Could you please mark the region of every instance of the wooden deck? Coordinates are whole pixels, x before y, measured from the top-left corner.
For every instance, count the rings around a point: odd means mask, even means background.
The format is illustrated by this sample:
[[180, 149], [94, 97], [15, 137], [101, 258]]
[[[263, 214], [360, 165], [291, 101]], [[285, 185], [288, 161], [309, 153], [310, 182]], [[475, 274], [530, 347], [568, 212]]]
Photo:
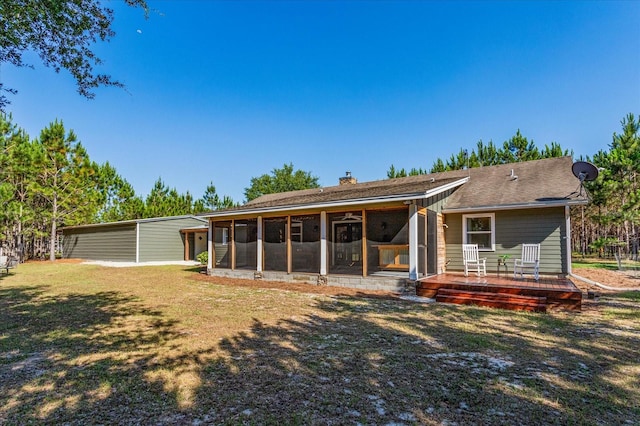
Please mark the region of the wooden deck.
[[417, 283], [416, 292], [418, 296], [434, 298], [439, 302], [463, 304], [471, 304], [517, 310], [542, 311], [553, 309], [576, 311], [581, 311], [582, 293], [572, 282], [565, 278], [550, 278], [542, 277], [537, 281], [531, 278], [515, 279], [511, 276], [498, 276], [493, 273], [481, 278], [472, 273], [467, 277], [461, 274], [455, 274], [447, 273], [420, 279]]

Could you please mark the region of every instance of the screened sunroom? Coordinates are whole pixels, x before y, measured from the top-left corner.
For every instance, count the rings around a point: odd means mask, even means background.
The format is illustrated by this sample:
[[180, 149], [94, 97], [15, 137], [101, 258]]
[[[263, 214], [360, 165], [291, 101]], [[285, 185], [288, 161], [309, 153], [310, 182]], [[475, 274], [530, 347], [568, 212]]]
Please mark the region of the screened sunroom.
[[[426, 255], [428, 227], [426, 209], [411, 208], [408, 204], [400, 206], [359, 210], [351, 210], [245, 218], [211, 222], [212, 239], [211, 250], [213, 255], [210, 268], [244, 271], [267, 272], [278, 272], [288, 274], [344, 275], [349, 276], [389, 276], [408, 277], [412, 266], [410, 244], [411, 235], [415, 235], [417, 260], [413, 266], [416, 275], [425, 276], [428, 272]], [[411, 215], [416, 216], [411, 227]]]
[[412, 280], [435, 273], [443, 260], [438, 257], [438, 247], [444, 245], [442, 233], [438, 234], [439, 202], [464, 182], [467, 178], [457, 177], [445, 179], [414, 177], [357, 184], [351, 177], [345, 185], [265, 195], [242, 206], [205, 215], [209, 220], [209, 261], [207, 267], [208, 274], [241, 278], [295, 281], [351, 287], [382, 288], [397, 288]]

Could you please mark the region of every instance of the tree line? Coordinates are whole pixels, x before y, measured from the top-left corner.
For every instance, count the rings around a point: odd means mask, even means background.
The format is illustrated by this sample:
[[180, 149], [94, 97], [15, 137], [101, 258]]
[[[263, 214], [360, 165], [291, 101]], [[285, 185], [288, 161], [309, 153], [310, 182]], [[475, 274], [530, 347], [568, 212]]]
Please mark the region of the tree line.
[[[182, 193], [169, 187], [159, 177], [148, 195], [144, 198], [136, 194], [133, 187], [109, 163], [99, 164], [93, 161], [73, 131], [67, 131], [61, 121], [55, 121], [41, 131], [39, 137], [32, 139], [12, 121], [11, 116], [0, 114], [0, 198], [3, 208], [0, 212], [0, 247], [27, 258], [55, 258], [58, 227], [92, 223], [101, 223], [144, 218], [195, 214], [239, 206], [230, 196], [219, 196], [212, 181], [206, 188], [202, 197], [196, 199], [190, 192]], [[638, 239], [640, 196], [640, 121], [631, 113], [621, 121], [622, 133], [614, 133], [608, 150], [601, 150], [591, 157], [579, 157], [594, 163], [601, 171], [597, 180], [584, 183], [592, 201], [588, 206], [572, 208], [572, 248], [583, 254], [597, 253], [638, 256]], [[446, 160], [436, 159], [431, 169], [413, 168], [408, 171], [391, 166], [387, 172], [388, 178], [439, 172], [569, 155], [574, 155], [554, 142], [540, 149], [519, 132], [500, 146], [479, 141], [470, 153], [463, 149]], [[298, 170], [290, 163], [252, 179], [244, 192], [247, 202], [265, 194], [319, 187], [318, 178], [309, 172]]]
[[587, 159], [599, 168], [600, 172], [596, 181], [586, 183], [586, 187], [590, 194], [592, 202], [587, 206], [573, 211], [574, 249], [584, 254], [594, 252], [599, 255], [626, 256], [638, 260], [640, 232], [640, 118], [630, 113], [621, 122], [622, 132], [613, 134], [608, 151], [601, 150]]
[[197, 199], [188, 192], [181, 194], [174, 188], [170, 188], [159, 178], [146, 198], [136, 195], [133, 187], [109, 163], [99, 164], [91, 160], [89, 154], [72, 130], [67, 131], [62, 121], [54, 121], [41, 131], [39, 136], [33, 139], [13, 122], [11, 115], [0, 114], [0, 202], [3, 207], [0, 211], [0, 247], [11, 253], [17, 253], [23, 259], [55, 258], [57, 249], [57, 235], [59, 227], [91, 223], [100, 223], [134, 219], [203, 213], [237, 205], [230, 197], [218, 195], [212, 182], [206, 188], [202, 197]]
[[444, 160], [437, 158], [430, 169], [417, 168], [413, 167], [408, 171], [404, 168], [396, 169], [393, 163], [387, 171], [387, 178], [394, 178], [456, 170], [511, 163], [571, 155], [574, 153], [561, 148], [560, 144], [553, 142], [541, 149], [537, 148], [533, 140], [528, 140], [518, 129], [516, 134], [499, 146], [490, 141], [485, 144], [482, 140], [478, 141], [475, 148], [469, 153], [468, 149], [461, 148], [458, 153], [451, 155], [448, 159]]
[[[578, 159], [592, 162], [600, 171], [598, 178], [591, 182], [586, 182], [583, 190], [587, 191], [591, 201], [587, 206], [571, 208], [572, 219], [571, 240], [573, 250], [583, 255], [596, 254], [600, 256], [630, 257], [638, 261], [640, 230], [640, 119], [630, 113], [621, 120], [622, 133], [614, 133], [608, 150], [601, 150], [592, 156], [582, 156]], [[452, 155], [445, 161], [437, 159], [429, 170], [421, 168], [398, 169], [392, 164], [387, 172], [387, 178], [393, 178], [486, 166], [504, 164], [570, 155], [574, 153], [563, 149], [558, 143], [554, 142], [539, 149], [532, 140], [528, 140], [518, 130], [516, 134], [500, 146], [490, 142], [486, 144], [481, 141], [477, 142], [476, 148], [469, 153], [465, 148]]]

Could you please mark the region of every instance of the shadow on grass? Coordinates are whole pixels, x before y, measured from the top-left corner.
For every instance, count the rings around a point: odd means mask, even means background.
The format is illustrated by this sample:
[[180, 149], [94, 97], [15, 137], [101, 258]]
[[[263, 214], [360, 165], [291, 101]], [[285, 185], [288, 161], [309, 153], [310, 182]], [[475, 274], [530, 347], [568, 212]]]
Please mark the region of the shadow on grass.
[[206, 274], [207, 267], [205, 266], [207, 265], [199, 265], [191, 267], [190, 267], [183, 269], [184, 271], [189, 272], [195, 273]]
[[[148, 387], [142, 375], [143, 369], [153, 361], [155, 353], [154, 348], [176, 337], [175, 322], [165, 320], [159, 312], [147, 309], [134, 298], [121, 295], [115, 292], [103, 292], [95, 294], [69, 294], [57, 297], [47, 295], [45, 286], [0, 288], [0, 407], [0, 422], [17, 423], [57, 423], [74, 420], [79, 423], [117, 422], [120, 414], [128, 412], [128, 401], [136, 387]], [[98, 418], [93, 418], [91, 413], [105, 401], [114, 409]], [[167, 398], [165, 402], [170, 406], [173, 402]]]
[[638, 370], [638, 330], [619, 330], [604, 323], [584, 321], [579, 315], [563, 316], [516, 313], [470, 307], [414, 304], [393, 300], [319, 296], [310, 314], [284, 317], [271, 325], [255, 319], [248, 329], [201, 350], [184, 350], [179, 344], [185, 338], [177, 322], [164, 319], [162, 313], [145, 308], [140, 300], [113, 292], [47, 297], [46, 288], [35, 286], [0, 290], [0, 407], [0, 423], [241, 424], [429, 424], [447, 422], [482, 424], [617, 424], [640, 421], [638, 377], [627, 377]]

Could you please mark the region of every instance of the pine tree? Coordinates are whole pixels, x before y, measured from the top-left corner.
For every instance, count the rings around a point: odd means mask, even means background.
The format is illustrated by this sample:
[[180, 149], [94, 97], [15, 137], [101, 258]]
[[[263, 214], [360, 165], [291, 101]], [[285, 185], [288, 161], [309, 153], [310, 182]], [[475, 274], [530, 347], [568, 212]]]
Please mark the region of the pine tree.
[[87, 153], [73, 131], [66, 132], [62, 122], [57, 120], [42, 130], [38, 142], [38, 150], [36, 160], [38, 171], [34, 188], [36, 193], [41, 199], [46, 212], [43, 217], [49, 224], [49, 260], [55, 260], [56, 252], [56, 236], [59, 225], [72, 225], [90, 222], [97, 212], [97, 202], [99, 198], [93, 178], [96, 172], [96, 165], [90, 161]]

